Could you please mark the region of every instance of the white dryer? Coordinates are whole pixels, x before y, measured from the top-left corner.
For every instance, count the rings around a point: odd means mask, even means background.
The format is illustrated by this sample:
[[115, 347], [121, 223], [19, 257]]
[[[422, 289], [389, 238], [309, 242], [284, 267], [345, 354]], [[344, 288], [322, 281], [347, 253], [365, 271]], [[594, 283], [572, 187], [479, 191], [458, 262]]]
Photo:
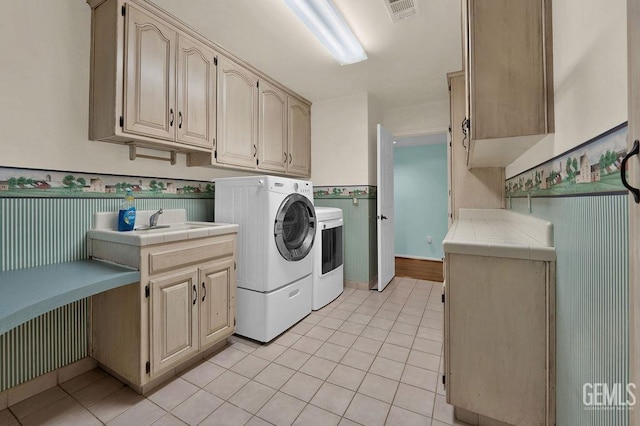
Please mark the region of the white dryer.
[[338, 297], [344, 291], [344, 277], [343, 254], [344, 250], [343, 233], [343, 213], [341, 209], [329, 207], [316, 207], [317, 224], [316, 239], [314, 247], [313, 297], [312, 310], [318, 310]]
[[310, 254], [314, 243], [317, 225], [311, 182], [271, 176], [258, 176], [237, 178], [221, 178], [215, 180], [215, 221], [239, 224], [237, 259], [237, 318], [236, 333], [263, 342], [268, 342], [311, 312], [312, 298], [312, 258]]

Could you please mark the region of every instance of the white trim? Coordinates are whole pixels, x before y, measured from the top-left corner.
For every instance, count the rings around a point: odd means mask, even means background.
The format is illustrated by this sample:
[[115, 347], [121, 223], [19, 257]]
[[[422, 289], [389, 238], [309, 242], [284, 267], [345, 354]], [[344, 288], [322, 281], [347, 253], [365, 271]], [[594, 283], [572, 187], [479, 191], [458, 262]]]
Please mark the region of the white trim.
[[419, 256], [408, 255], [400, 254], [395, 254], [395, 257], [412, 259], [423, 260], [436, 261], [441, 262], [444, 260], [440, 258], [435, 258]]

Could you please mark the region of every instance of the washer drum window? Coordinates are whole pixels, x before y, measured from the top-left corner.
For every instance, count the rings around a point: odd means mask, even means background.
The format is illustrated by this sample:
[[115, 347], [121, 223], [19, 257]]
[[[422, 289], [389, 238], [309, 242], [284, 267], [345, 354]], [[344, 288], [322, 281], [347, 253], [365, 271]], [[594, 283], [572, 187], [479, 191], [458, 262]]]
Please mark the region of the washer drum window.
[[315, 237], [316, 225], [316, 220], [315, 211], [313, 205], [309, 199], [299, 194], [291, 194], [285, 198], [278, 210], [274, 226], [274, 232], [276, 245], [280, 253], [286, 260], [293, 261], [301, 260], [307, 256], [312, 249]]

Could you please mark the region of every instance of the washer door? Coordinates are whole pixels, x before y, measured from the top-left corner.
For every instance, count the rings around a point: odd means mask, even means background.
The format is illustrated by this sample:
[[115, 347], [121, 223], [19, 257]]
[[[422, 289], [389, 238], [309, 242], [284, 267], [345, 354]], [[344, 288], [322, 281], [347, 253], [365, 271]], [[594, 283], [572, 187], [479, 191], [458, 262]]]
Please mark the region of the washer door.
[[275, 242], [280, 253], [287, 261], [295, 261], [300, 260], [307, 256], [312, 248], [315, 236], [316, 228], [316, 219], [314, 207], [309, 199], [299, 194], [295, 193], [287, 196], [280, 206], [277, 212], [274, 226]]

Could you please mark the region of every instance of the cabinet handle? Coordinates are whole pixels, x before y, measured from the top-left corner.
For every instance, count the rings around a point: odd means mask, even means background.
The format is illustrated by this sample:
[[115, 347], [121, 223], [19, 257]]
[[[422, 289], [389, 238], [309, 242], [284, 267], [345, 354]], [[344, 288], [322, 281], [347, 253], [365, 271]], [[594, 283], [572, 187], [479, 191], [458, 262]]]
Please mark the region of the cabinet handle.
[[625, 157], [622, 161], [621, 166], [621, 179], [624, 186], [633, 194], [634, 198], [636, 204], [640, 203], [640, 190], [631, 186], [628, 182], [626, 176], [626, 168], [628, 159], [634, 155], [638, 155], [640, 151], [640, 144], [639, 140], [635, 140], [634, 143], [633, 148]]
[[181, 110], [179, 113], [179, 124], [178, 126], [181, 130], [183, 121]]
[[204, 281], [202, 284], [203, 291], [204, 293], [203, 295], [202, 300], [204, 303], [206, 296], [206, 286]]
[[173, 126], [174, 118], [174, 113], [172, 108], [170, 108], [170, 126]]
[[293, 154], [289, 153], [289, 164], [293, 163], [292, 162], [292, 155]]
[[193, 293], [194, 297], [193, 301], [193, 305], [195, 305], [197, 301], [197, 288], [195, 284], [193, 284]]
[[467, 139], [468, 133], [468, 121], [466, 117], [465, 117], [462, 122], [461, 126], [463, 134], [462, 144], [466, 151], [467, 147], [465, 144], [465, 140]]
[[254, 157], [258, 156], [257, 155], [257, 148], [255, 144], [253, 145], [254, 149]]

